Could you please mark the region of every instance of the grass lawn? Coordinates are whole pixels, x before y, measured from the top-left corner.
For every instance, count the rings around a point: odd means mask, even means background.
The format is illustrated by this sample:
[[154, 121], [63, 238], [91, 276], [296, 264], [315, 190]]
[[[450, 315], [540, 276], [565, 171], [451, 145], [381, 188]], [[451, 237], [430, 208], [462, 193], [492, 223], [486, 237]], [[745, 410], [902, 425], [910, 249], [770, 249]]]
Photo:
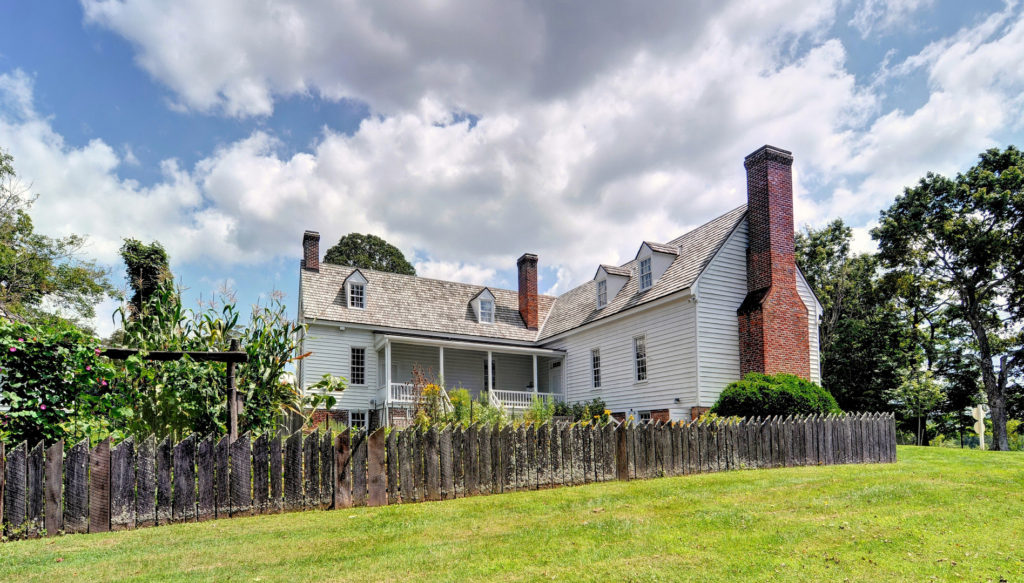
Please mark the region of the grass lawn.
[[0, 581], [315, 581], [529, 581], [533, 580], [882, 581], [909, 580], [1024, 581], [1024, 454], [900, 447], [898, 464], [757, 470], [576, 487], [392, 507], [309, 512], [181, 525], [109, 534], [70, 536], [0, 544]]

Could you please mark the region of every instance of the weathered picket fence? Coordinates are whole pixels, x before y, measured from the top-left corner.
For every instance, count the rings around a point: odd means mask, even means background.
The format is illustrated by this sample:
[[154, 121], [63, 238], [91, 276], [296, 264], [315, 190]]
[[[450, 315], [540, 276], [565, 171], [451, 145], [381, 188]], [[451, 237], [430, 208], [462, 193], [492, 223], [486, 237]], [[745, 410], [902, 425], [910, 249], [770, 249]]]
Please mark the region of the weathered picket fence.
[[25, 442], [6, 450], [0, 442], [0, 513], [8, 538], [34, 537], [44, 534], [98, 532], [275, 512], [417, 502], [615, 480], [637, 479], [739, 469], [831, 464], [895, 462], [895, 422], [890, 414], [858, 414], [661, 424], [599, 426], [563, 423], [499, 428], [481, 426], [375, 431], [371, 435], [342, 433], [242, 436], [237, 439], [191, 436], [173, 445], [169, 439], [126, 439], [112, 448], [108, 439], [91, 448], [86, 440], [65, 451], [63, 442], [29, 448]]

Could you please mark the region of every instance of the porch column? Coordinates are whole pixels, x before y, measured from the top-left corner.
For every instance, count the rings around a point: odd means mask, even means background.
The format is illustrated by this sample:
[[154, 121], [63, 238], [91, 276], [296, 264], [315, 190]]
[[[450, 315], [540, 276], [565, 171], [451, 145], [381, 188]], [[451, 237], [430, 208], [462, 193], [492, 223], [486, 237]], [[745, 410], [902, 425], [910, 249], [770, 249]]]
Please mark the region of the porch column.
[[487, 385], [488, 385], [487, 389], [490, 394], [493, 388], [493, 369], [492, 352], [488, 350], [487, 355], [487, 368], [488, 372]]
[[445, 385], [444, 376], [444, 349], [443, 345], [439, 347], [439, 369], [440, 383], [443, 387]]
[[385, 340], [385, 397], [382, 417], [383, 421], [382, 424], [386, 426], [388, 410], [391, 398], [390, 394], [392, 381], [391, 374], [391, 370], [392, 348], [389, 340]]
[[533, 385], [533, 392], [536, 396], [539, 390], [538, 379], [538, 358], [535, 353], [532, 357], [532, 369], [533, 377], [532, 375]]

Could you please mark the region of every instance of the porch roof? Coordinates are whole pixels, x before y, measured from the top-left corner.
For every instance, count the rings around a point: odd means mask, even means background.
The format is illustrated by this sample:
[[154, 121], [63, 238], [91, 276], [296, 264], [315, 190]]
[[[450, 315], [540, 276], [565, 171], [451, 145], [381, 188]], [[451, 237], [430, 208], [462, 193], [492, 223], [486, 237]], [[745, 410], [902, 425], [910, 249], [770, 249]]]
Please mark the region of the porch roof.
[[567, 354], [564, 350], [541, 348], [482, 342], [448, 340], [428, 337], [375, 333], [375, 349], [378, 349], [387, 342], [450, 348], [463, 350], [484, 351], [499, 353], [532, 355], [559, 358], [563, 358]]

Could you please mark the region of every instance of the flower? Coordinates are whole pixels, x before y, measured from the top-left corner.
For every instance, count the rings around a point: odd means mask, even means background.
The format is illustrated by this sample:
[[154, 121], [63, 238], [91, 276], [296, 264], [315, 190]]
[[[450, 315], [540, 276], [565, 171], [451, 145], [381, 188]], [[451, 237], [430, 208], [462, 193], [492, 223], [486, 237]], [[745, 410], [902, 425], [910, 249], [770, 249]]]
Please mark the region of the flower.
[[19, 337], [18, 342], [24, 342], [24, 338], [20, 338]]
[[41, 410], [45, 410], [46, 409], [46, 405], [45, 404], [41, 404], [40, 407]]
[[10, 347], [9, 351], [11, 352], [15, 352], [18, 350], [14, 347]]
[[102, 380], [101, 383], [102, 386], [107, 386], [108, 384], [106, 380]]
[[86, 371], [91, 371], [92, 369], [91, 365], [87, 365], [86, 367]]

